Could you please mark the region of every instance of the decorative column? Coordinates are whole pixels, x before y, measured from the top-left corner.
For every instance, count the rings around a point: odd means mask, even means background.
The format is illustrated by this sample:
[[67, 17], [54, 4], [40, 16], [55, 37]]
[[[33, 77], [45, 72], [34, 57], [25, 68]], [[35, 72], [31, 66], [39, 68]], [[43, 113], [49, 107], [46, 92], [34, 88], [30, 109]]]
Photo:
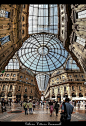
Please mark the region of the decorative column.
[[56, 97], [55, 101], [57, 101], [57, 87], [55, 87], [55, 99]]
[[13, 103], [16, 99], [16, 88], [17, 84], [15, 83], [13, 86], [12, 99]]
[[52, 97], [52, 88], [50, 88], [50, 101]]
[[24, 84], [20, 86], [22, 87], [21, 90], [21, 101], [23, 101], [24, 89]]
[[63, 101], [63, 87], [61, 85], [60, 89], [61, 93], [61, 101]]
[[70, 83], [67, 87], [68, 91], [68, 98], [71, 99], [71, 90], [70, 87], [71, 89], [70, 85]]
[[7, 97], [8, 93], [9, 82], [8, 82], [5, 89], [6, 90], [5, 95], [5, 100], [8, 100], [8, 95]]
[[78, 85], [76, 83], [76, 97], [79, 97], [78, 92]]

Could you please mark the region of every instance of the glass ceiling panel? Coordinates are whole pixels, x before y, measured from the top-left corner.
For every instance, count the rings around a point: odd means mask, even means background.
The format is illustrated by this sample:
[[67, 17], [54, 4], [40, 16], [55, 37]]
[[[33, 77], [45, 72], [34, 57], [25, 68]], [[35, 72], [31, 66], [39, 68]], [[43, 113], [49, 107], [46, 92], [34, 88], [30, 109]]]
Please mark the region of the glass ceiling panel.
[[[62, 44], [54, 35], [50, 34], [35, 34], [33, 35], [32, 35], [24, 42], [22, 47], [19, 49], [18, 54], [18, 55], [20, 58], [21, 63], [25, 66], [33, 71], [38, 72], [49, 72], [58, 68], [62, 66], [65, 62], [68, 56], [68, 52], [66, 51], [62, 45]], [[35, 43], [36, 40], [36, 45]], [[34, 47], [36, 48], [33, 48]]]
[[76, 63], [72, 58], [73, 57], [70, 57], [67, 62], [66, 67], [66, 69], [77, 70], [79, 70], [79, 68]]
[[57, 4], [51, 4], [53, 5], [49, 4], [37, 4], [39, 5], [35, 4], [30, 4], [29, 9], [29, 10], [28, 24], [29, 24], [28, 30], [28, 34], [38, 33], [41, 32], [45, 32], [49, 33], [58, 34], [58, 9]]

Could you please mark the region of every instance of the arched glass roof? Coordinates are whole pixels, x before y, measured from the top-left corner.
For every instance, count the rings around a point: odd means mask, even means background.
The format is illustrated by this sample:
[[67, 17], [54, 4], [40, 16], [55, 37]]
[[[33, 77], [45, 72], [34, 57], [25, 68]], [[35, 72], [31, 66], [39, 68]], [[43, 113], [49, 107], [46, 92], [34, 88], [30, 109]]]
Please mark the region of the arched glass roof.
[[55, 35], [49, 34], [36, 34], [32, 35], [25, 41], [20, 49], [19, 48], [18, 55], [22, 64], [28, 68], [34, 71], [41, 72], [49, 72], [54, 70], [62, 66], [66, 60], [67, 56], [68, 58], [68, 53], [63, 46], [60, 40], [55, 37]]
[[29, 24], [28, 30], [28, 34], [38, 33], [43, 32], [55, 34], [57, 35], [58, 33], [58, 9], [57, 4], [30, 4], [29, 9], [29, 10], [28, 24]]
[[5, 68], [7, 70], [12, 69], [10, 70], [19, 69], [19, 62], [16, 56], [14, 55], [12, 59], [11, 58], [8, 64]]
[[65, 63], [68, 56], [68, 52], [66, 51], [61, 42], [56, 36], [58, 36], [58, 23], [59, 19], [58, 14], [58, 5], [56, 4], [30, 4], [29, 7], [28, 25], [28, 33], [30, 37], [24, 42], [22, 46], [19, 50], [18, 52], [18, 56], [22, 65], [26, 67], [26, 68], [32, 70], [34, 74], [35, 73], [37, 74], [36, 77], [37, 82], [40, 90], [42, 90], [46, 89], [48, 82], [49, 78], [49, 74], [50, 74], [55, 70], [58, 68], [62, 67], [64, 63]]

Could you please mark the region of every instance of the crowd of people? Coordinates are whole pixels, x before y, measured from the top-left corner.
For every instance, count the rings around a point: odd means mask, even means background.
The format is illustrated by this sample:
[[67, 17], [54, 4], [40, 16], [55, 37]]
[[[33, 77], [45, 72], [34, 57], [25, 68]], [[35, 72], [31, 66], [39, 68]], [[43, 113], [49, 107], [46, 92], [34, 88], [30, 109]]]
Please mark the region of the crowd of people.
[[[32, 114], [33, 114], [33, 111], [35, 111], [35, 108], [38, 109], [41, 107], [43, 110], [45, 108], [48, 113], [50, 110], [50, 117], [51, 117], [54, 115], [52, 114], [54, 111], [57, 117], [58, 115], [59, 110], [61, 110], [61, 114], [60, 112], [61, 116], [60, 121], [62, 122], [66, 122], [64, 121], [69, 122], [70, 122], [71, 118], [71, 115], [73, 111], [73, 108], [77, 106], [75, 105], [78, 104], [79, 108], [81, 104], [82, 106], [82, 102], [77, 102], [77, 103], [74, 101], [70, 101], [69, 98], [64, 98], [66, 99], [62, 102], [55, 101], [51, 100], [47, 101], [40, 101], [36, 100], [38, 101], [33, 100], [33, 102], [30, 98], [29, 101], [25, 100], [26, 101], [19, 101], [19, 104], [22, 105], [20, 106], [24, 108], [25, 114], [25, 115]], [[3, 110], [4, 105], [5, 107], [5, 104], [8, 104], [8, 102], [7, 102], [4, 100], [1, 101], [2, 112]], [[11, 108], [11, 104], [12, 100], [10, 100], [9, 102], [9, 104]], [[85, 104], [84, 101], [83, 104]], [[29, 110], [29, 114], [28, 112]]]

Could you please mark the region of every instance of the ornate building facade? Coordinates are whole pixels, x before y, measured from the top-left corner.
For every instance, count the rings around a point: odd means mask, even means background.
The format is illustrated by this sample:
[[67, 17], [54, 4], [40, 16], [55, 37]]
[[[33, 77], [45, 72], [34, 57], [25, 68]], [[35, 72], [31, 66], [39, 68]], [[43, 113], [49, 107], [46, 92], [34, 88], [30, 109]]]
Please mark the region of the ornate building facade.
[[44, 96], [46, 100], [53, 99], [51, 100], [56, 100], [56, 101], [58, 100], [59, 102], [65, 100], [66, 97], [70, 98], [73, 102], [73, 100], [79, 101], [84, 100], [86, 101], [86, 85], [84, 85], [84, 83], [86, 80], [86, 75], [82, 72], [80, 70], [74, 62], [71, 57], [70, 57], [68, 61], [66, 62], [65, 67], [58, 70], [53, 73], [50, 78], [49, 81], [48, 85], [44, 93]]
[[10, 71], [6, 71], [2, 74], [1, 72], [0, 75], [0, 101], [1, 99], [10, 100], [10, 98], [13, 102], [18, 101], [24, 101], [25, 99], [30, 100], [28, 99], [36, 100], [40, 100], [40, 98], [41, 92], [39, 91], [37, 83], [35, 77], [31, 75], [30, 74], [28, 71], [24, 70], [16, 70], [12, 72]]
[[39, 90], [36, 79], [34, 75], [31, 71], [24, 68], [20, 64], [17, 58], [16, 53], [14, 57], [13, 55], [13, 57], [9, 62], [7, 66], [5, 67], [5, 71], [4, 73], [0, 73], [0, 99], [4, 99], [7, 100], [11, 99], [13, 102], [17, 101], [21, 101], [19, 100], [23, 101], [27, 99], [27, 100], [31, 99], [36, 100], [40, 100], [41, 96], [41, 92]]

